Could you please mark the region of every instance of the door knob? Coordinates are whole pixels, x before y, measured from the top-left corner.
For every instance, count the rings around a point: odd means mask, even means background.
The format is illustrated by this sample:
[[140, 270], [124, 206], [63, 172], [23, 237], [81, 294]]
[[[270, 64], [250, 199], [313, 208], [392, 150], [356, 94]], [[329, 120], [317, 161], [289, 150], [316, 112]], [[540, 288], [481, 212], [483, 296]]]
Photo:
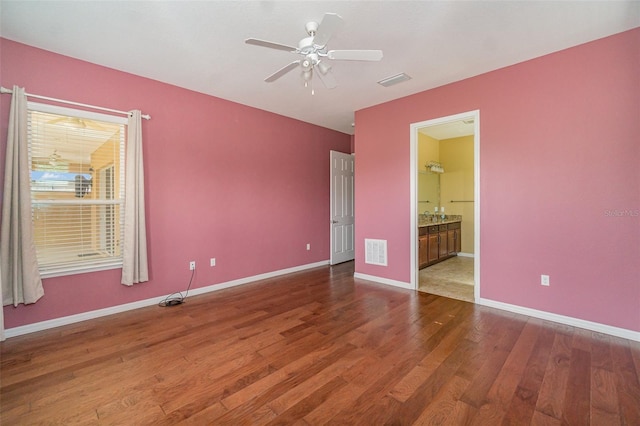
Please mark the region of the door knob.
[[338, 223], [339, 222], [335, 220], [331, 220], [331, 223], [334, 224]]

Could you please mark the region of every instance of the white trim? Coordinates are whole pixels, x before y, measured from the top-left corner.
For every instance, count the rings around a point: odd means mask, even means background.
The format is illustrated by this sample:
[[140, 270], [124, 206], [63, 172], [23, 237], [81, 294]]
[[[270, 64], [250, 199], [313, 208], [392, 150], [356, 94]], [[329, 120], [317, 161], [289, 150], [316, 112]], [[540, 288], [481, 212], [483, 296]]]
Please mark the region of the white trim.
[[224, 289], [262, 280], [314, 268], [329, 265], [329, 260], [328, 260], [318, 262], [280, 270], [261, 274], [253, 276], [230, 281], [190, 290], [190, 295], [197, 295]]
[[410, 172], [410, 278], [410, 288], [417, 290], [419, 286], [419, 277], [418, 258], [419, 254], [417, 249], [418, 243], [418, 228], [417, 205], [417, 187], [418, 173], [417, 169], [418, 153], [418, 132], [420, 128], [420, 123], [415, 123], [410, 125], [410, 162], [409, 166]]
[[358, 273], [354, 273], [354, 278], [359, 279], [367, 280], [387, 285], [398, 287], [411, 290], [414, 290], [412, 283], [408, 283], [400, 281], [379, 277], [366, 274]]
[[[481, 298], [476, 298], [475, 303], [485, 306], [537, 318], [594, 331], [635, 341], [640, 341], [640, 332], [625, 329], [565, 316]], [[156, 305], [167, 297], [163, 296], [130, 303], [40, 322], [12, 328], [4, 330], [4, 337], [9, 338], [71, 324], [144, 307]], [[191, 295], [197, 295], [220, 290], [282, 275], [328, 265], [329, 260], [318, 262], [271, 272], [208, 286], [191, 290]], [[412, 290], [411, 284], [399, 281], [354, 272], [354, 278]]]
[[101, 264], [97, 258], [96, 261], [90, 264], [70, 267], [67, 265], [47, 268], [47, 267], [40, 266], [40, 272], [41, 278], [51, 278], [64, 276], [68, 276], [87, 273], [117, 269], [122, 269], [122, 259], [115, 261], [111, 260], [107, 262], [102, 263]]
[[[150, 306], [157, 305], [168, 296], [157, 297], [102, 309], [82, 313], [12, 328], [4, 330], [6, 338], [32, 333], [101, 317], [118, 313]], [[318, 262], [275, 271], [208, 286], [194, 289], [190, 291], [190, 295], [197, 295], [220, 290], [249, 283], [305, 270], [328, 265], [329, 260]]]
[[418, 243], [417, 208], [417, 187], [418, 133], [421, 128], [436, 125], [472, 118], [474, 119], [474, 245], [474, 297], [477, 301], [480, 297], [480, 170], [480, 109], [410, 124], [410, 210], [410, 264], [411, 288], [418, 290], [419, 284], [419, 275], [417, 247]]
[[122, 117], [106, 114], [64, 107], [56, 105], [46, 104], [28, 101], [27, 106], [28, 110], [61, 115], [76, 117], [113, 123], [123, 125], [127, 125], [128, 121], [127, 117]]
[[[589, 330], [622, 338], [635, 341], [640, 341], [640, 332], [630, 330], [584, 320], [552, 313], [505, 303], [476, 297], [474, 303], [489, 307], [558, 323]], [[355, 273], [354, 278], [362, 279], [379, 283], [412, 290], [411, 284], [379, 277], [363, 274]]]
[[474, 238], [474, 300], [480, 299], [480, 240], [481, 232], [480, 209], [481, 204], [480, 187], [481, 182], [480, 171], [480, 110], [474, 110], [474, 117], [474, 190]]
[[471, 258], [475, 258], [475, 255], [472, 253], [468, 253], [461, 252], [457, 253], [457, 256]]
[[541, 319], [589, 330], [627, 339], [635, 341], [640, 341], [640, 332], [630, 330], [607, 325], [580, 319], [538, 310], [481, 298], [476, 298], [475, 303], [485, 306], [503, 310]]

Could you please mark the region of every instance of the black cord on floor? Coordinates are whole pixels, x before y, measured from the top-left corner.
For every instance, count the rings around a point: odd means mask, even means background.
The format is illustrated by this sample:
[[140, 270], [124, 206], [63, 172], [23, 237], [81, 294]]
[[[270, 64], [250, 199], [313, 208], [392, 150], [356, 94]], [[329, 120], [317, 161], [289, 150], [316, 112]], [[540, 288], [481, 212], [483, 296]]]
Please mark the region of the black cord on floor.
[[174, 306], [183, 304], [188, 295], [189, 290], [191, 286], [195, 272], [195, 269], [193, 269], [184, 297], [181, 292], [173, 293], [169, 295], [159, 303], [159, 306], [162, 307]]

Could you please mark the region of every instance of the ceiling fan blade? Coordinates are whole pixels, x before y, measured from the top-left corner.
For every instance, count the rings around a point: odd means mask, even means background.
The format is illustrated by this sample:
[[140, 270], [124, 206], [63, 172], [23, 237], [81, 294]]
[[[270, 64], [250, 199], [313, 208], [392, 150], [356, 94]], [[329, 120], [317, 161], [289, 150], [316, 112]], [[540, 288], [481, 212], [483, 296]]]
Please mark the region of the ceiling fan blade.
[[336, 87], [337, 87], [337, 82], [330, 68], [331, 67], [327, 68], [325, 72], [324, 72], [319, 68], [315, 68], [320, 72], [316, 72], [316, 74], [322, 82], [327, 89], [332, 89]]
[[300, 60], [297, 60], [285, 66], [266, 78], [265, 78], [264, 82], [272, 82], [276, 80], [295, 68], [300, 64]]
[[245, 39], [246, 44], [254, 45], [264, 47], [291, 52], [295, 52], [297, 47], [294, 47], [278, 43], [252, 38]]
[[344, 22], [341, 17], [337, 14], [333, 13], [326, 13], [324, 16], [322, 21], [319, 25], [316, 33], [313, 40], [314, 45], [320, 47], [324, 47], [328, 42], [334, 33], [338, 31], [342, 26]]
[[380, 61], [383, 56], [383, 52], [380, 50], [331, 50], [327, 52], [327, 57], [331, 59], [340, 60], [372, 61]]

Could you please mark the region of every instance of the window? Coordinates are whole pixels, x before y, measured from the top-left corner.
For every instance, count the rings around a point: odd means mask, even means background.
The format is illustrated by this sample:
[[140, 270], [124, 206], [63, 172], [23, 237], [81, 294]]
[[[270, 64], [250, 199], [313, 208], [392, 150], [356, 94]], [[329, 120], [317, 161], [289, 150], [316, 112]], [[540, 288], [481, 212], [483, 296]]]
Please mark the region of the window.
[[121, 244], [124, 227], [124, 151], [126, 118], [28, 102], [28, 127], [32, 213], [36, 250], [41, 276], [47, 277], [99, 270], [122, 267], [122, 255]]

